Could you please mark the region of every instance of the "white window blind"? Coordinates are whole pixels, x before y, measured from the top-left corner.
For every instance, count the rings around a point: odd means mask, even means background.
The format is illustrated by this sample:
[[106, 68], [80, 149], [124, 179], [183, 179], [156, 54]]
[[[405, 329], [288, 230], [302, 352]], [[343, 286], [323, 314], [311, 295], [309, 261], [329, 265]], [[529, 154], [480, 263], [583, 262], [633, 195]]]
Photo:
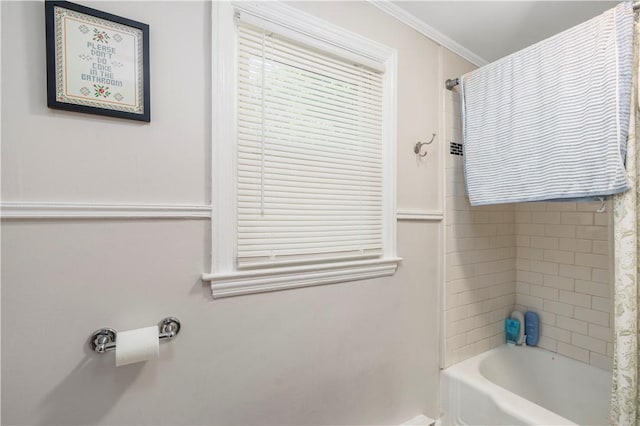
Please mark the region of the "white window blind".
[[259, 268], [291, 264], [380, 257], [383, 252], [383, 187], [382, 128], [383, 76], [380, 72], [290, 40], [247, 23], [239, 22], [238, 49], [237, 232], [237, 265], [238, 269]]

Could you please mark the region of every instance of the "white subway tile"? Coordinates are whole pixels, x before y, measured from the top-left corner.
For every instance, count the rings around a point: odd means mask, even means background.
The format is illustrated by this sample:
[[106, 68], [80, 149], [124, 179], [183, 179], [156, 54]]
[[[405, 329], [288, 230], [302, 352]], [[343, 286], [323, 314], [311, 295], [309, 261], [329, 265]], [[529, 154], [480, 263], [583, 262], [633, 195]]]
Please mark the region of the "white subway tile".
[[567, 343], [571, 343], [571, 332], [567, 330], [552, 326], [543, 324], [540, 330], [540, 334], [558, 341], [562, 341]]
[[549, 202], [551, 203], [546, 203], [546, 210], [549, 211], [575, 211], [576, 209], [576, 203], [562, 202]]
[[563, 315], [571, 318], [574, 314], [574, 307], [575, 306], [559, 302], [548, 300], [543, 300], [543, 310], [554, 313], [559, 315]]
[[543, 310], [543, 299], [526, 295], [520, 294], [516, 294], [516, 303], [525, 306], [529, 309], [536, 310]]
[[610, 327], [605, 327], [594, 324], [589, 324], [588, 329], [588, 335], [595, 338], [608, 342], [613, 342], [613, 331]]
[[518, 223], [516, 227], [516, 233], [521, 235], [538, 236], [545, 236], [545, 225], [541, 224], [522, 224]]
[[448, 266], [455, 266], [462, 265], [468, 263], [469, 263], [468, 256], [463, 252], [452, 252], [454, 253], [449, 253], [445, 255], [445, 264]]
[[580, 306], [584, 307], [591, 308], [591, 296], [584, 294], [572, 292], [561, 290], [559, 293], [559, 301], [576, 306]]
[[506, 340], [505, 338], [504, 331], [502, 333], [495, 335], [490, 338], [491, 345], [491, 349], [492, 348], [498, 347], [504, 344]]
[[468, 310], [466, 305], [462, 306], [451, 309], [445, 312], [446, 321], [449, 323], [457, 321], [464, 319], [468, 317]]
[[521, 282], [517, 281], [519, 282], [516, 282], [516, 293], [519, 294], [529, 295], [530, 293], [530, 285], [529, 283]]
[[526, 271], [522, 271], [518, 270], [516, 273], [517, 281], [530, 283], [531, 284], [537, 284], [539, 285], [543, 283], [543, 274], [534, 272]]
[[528, 259], [516, 258], [515, 261], [515, 266], [516, 270], [529, 271], [530, 269], [530, 262]]
[[506, 205], [501, 205], [505, 208], [502, 212], [504, 220], [504, 223], [510, 223], [515, 224], [516, 220], [515, 204], [504, 204]]
[[531, 212], [531, 222], [541, 224], [561, 224], [561, 216], [559, 212]]
[[595, 338], [576, 333], [572, 333], [571, 339], [571, 343], [574, 345], [585, 349], [603, 354], [606, 354], [606, 342]]
[[611, 371], [613, 366], [613, 359], [610, 357], [593, 352], [590, 352], [590, 364], [602, 369], [606, 370]]
[[559, 275], [566, 277], [579, 279], [584, 280], [591, 280], [591, 268], [583, 266], [565, 265], [564, 264], [559, 266]]
[[595, 296], [592, 296], [592, 303], [591, 308], [595, 310], [606, 312], [611, 312], [612, 310], [612, 300], [608, 298], [599, 297]]
[[481, 211], [473, 211], [471, 217], [471, 221], [472, 223], [481, 224], [486, 224], [490, 223], [489, 217], [489, 212]]
[[544, 285], [547, 286], [559, 289], [571, 291], [574, 289], [574, 280], [573, 278], [557, 276], [553, 275], [544, 275], [543, 280]]
[[507, 317], [507, 316], [504, 311], [504, 309], [497, 309], [499, 310], [494, 310], [490, 312], [489, 311], [490, 321], [494, 323], [498, 322], [502, 327], [504, 321]]
[[506, 235], [504, 236], [500, 236], [490, 237], [490, 244], [492, 248], [510, 248], [515, 250], [514, 241], [513, 235]]
[[559, 268], [558, 264], [556, 263], [540, 261], [530, 260], [530, 270], [533, 272], [538, 272], [543, 274], [556, 275], [558, 274]]
[[530, 239], [530, 246], [534, 248], [547, 249], [559, 249], [559, 239], [554, 237], [549, 237], [531, 236]]
[[457, 349], [467, 344], [466, 338], [466, 334], [458, 334], [460, 335], [453, 336], [450, 338], [446, 339], [446, 346], [450, 349]]
[[588, 322], [604, 326], [610, 326], [610, 321], [609, 314], [604, 312], [594, 310], [580, 307], [575, 307], [574, 317]]
[[[576, 203], [578, 211], [595, 212], [601, 205], [600, 201], [595, 201], [593, 202], [582, 202]], [[607, 207], [608, 210], [610, 205], [610, 203]]]
[[593, 271], [592, 276], [592, 280], [601, 283], [609, 284], [612, 280], [611, 274], [609, 270], [607, 269], [600, 269], [594, 268]]
[[541, 335], [539, 338], [538, 342], [538, 346], [544, 349], [555, 352], [557, 351], [557, 341], [553, 339]]
[[447, 294], [455, 294], [463, 292], [468, 290], [472, 288], [468, 280], [467, 279], [455, 280], [451, 281], [450, 282], [448, 278], [445, 284]]
[[576, 234], [576, 225], [545, 225], [544, 235], [546, 236], [566, 238], [575, 238]]
[[482, 309], [482, 303], [478, 302], [479, 303], [474, 303], [467, 305], [468, 311], [468, 316], [471, 317], [484, 313]]
[[482, 313], [484, 314], [477, 315], [473, 317], [474, 323], [474, 328], [478, 328], [483, 327], [489, 324], [490, 322], [490, 314], [488, 313]]
[[595, 225], [603, 226], [608, 227], [611, 223], [611, 218], [609, 214], [605, 213], [604, 214], [600, 213], [596, 213], [595, 216]]
[[556, 322], [557, 315], [549, 312], [543, 311], [542, 310], [536, 312], [540, 318], [540, 322], [546, 325], [555, 326]]
[[556, 318], [556, 325], [557, 327], [565, 329], [583, 334], [588, 334], [588, 324], [586, 321], [578, 320], [558, 315]]
[[504, 283], [495, 285], [488, 288], [489, 292], [489, 298], [495, 298], [509, 294], [514, 293], [515, 291], [514, 285], [513, 281], [508, 283]]
[[467, 332], [473, 329], [473, 325], [474, 323], [473, 318], [466, 318], [462, 320], [457, 322], [456, 329], [456, 333], [459, 334]]
[[449, 338], [459, 334], [458, 329], [457, 322], [453, 322], [451, 323], [447, 323], [444, 330], [445, 338]]
[[579, 280], [575, 280], [575, 291], [580, 293], [607, 298], [610, 294], [611, 290], [609, 285], [591, 281]]
[[479, 354], [487, 351], [492, 348], [491, 347], [491, 342], [489, 338], [478, 341], [474, 344], [474, 348], [475, 354]]
[[522, 235], [516, 235], [516, 246], [519, 247], [529, 247], [530, 245], [530, 236]]
[[461, 306], [461, 304], [459, 300], [458, 294], [448, 294], [446, 295], [445, 296], [445, 310], [449, 310], [456, 307]]
[[482, 312], [491, 312], [496, 310], [500, 308], [499, 300], [497, 299], [489, 299], [487, 300], [482, 302]]
[[491, 211], [490, 213], [489, 211], [489, 222], [492, 223], [504, 223], [513, 222], [508, 215], [504, 212], [500, 211], [496, 212], [495, 211]]
[[609, 241], [593, 241], [593, 253], [598, 254], [605, 255], [609, 256]]
[[517, 212], [516, 213], [516, 223], [520, 224], [531, 223], [531, 212], [529, 211], [519, 211]]
[[609, 233], [608, 228], [600, 226], [578, 226], [576, 230], [576, 237], [579, 238], [597, 240], [608, 240]]
[[543, 257], [545, 261], [568, 264], [574, 264], [574, 252], [555, 250], [548, 250], [548, 249], [544, 251]]
[[584, 252], [588, 253], [592, 251], [592, 241], [590, 240], [570, 238], [559, 238], [559, 249], [562, 250], [577, 252]]
[[516, 256], [519, 258], [533, 260], [543, 260], [543, 249], [532, 248], [526, 247], [516, 247]]
[[589, 362], [589, 351], [563, 342], [557, 342], [557, 352], [561, 354], [578, 360], [587, 363]]
[[593, 267], [600, 268], [608, 268], [609, 264], [609, 257], [605, 255], [592, 254], [582, 253], [576, 253], [575, 258], [575, 264], [580, 265]]
[[529, 294], [532, 296], [557, 301], [558, 299], [558, 290], [553, 288], [536, 285], [530, 285], [530, 290]]
[[593, 225], [594, 221], [594, 217], [593, 213], [585, 212], [563, 212], [561, 216], [561, 224], [586, 225]]
[[474, 348], [472, 344], [463, 347], [454, 351], [454, 363], [461, 362], [478, 354], [474, 352]]
[[520, 203], [517, 205], [518, 211], [544, 211], [546, 208], [546, 203], [540, 202], [529, 202], [525, 203]]
[[491, 241], [490, 237], [474, 237], [473, 239], [472, 237], [473, 243], [473, 251], [487, 249], [491, 248]]

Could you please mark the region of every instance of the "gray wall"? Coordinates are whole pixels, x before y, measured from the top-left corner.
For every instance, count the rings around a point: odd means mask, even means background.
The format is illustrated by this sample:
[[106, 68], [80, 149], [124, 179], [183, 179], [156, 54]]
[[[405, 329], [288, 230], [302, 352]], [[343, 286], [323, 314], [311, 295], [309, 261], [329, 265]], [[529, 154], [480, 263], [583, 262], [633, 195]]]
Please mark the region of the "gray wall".
[[[393, 277], [212, 301], [208, 287], [199, 280], [200, 273], [209, 271], [210, 231], [207, 219], [38, 219], [2, 221], [2, 424], [398, 424], [421, 413], [438, 417], [438, 284], [440, 277], [442, 226], [438, 221], [399, 221], [398, 252], [405, 260]], [[44, 11], [43, 2], [2, 2], [2, 194], [4, 202], [203, 204], [210, 203], [210, 4], [199, 2], [90, 2], [91, 7], [151, 24], [151, 124], [52, 110], [46, 107]], [[428, 211], [442, 210], [442, 167], [438, 144], [432, 144], [427, 158], [417, 162], [411, 150], [416, 141], [438, 132], [440, 47], [367, 3], [301, 3], [296, 6], [399, 49], [398, 208]], [[153, 324], [168, 314], [180, 317], [184, 327], [176, 341], [162, 346], [159, 361], [114, 368], [113, 353], [100, 356], [87, 352], [86, 341], [90, 332], [104, 325], [124, 330]]]

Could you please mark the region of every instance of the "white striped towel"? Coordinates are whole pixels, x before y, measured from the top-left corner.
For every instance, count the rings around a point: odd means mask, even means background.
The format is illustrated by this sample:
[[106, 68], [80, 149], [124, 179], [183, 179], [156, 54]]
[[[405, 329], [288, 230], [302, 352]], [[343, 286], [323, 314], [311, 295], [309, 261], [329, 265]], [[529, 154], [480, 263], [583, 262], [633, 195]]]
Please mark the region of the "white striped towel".
[[477, 205], [604, 196], [626, 191], [629, 187], [624, 170], [632, 78], [633, 10], [630, 2], [625, 2], [595, 18], [465, 75], [461, 79], [465, 175], [470, 204]]

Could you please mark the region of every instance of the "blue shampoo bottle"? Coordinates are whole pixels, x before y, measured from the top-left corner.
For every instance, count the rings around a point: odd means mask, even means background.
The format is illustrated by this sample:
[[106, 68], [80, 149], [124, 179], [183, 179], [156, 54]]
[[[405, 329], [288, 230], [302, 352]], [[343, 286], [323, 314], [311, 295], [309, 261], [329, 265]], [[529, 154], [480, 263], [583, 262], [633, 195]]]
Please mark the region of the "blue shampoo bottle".
[[525, 324], [526, 344], [529, 346], [537, 346], [539, 338], [539, 317], [536, 313], [528, 310], [525, 314]]

